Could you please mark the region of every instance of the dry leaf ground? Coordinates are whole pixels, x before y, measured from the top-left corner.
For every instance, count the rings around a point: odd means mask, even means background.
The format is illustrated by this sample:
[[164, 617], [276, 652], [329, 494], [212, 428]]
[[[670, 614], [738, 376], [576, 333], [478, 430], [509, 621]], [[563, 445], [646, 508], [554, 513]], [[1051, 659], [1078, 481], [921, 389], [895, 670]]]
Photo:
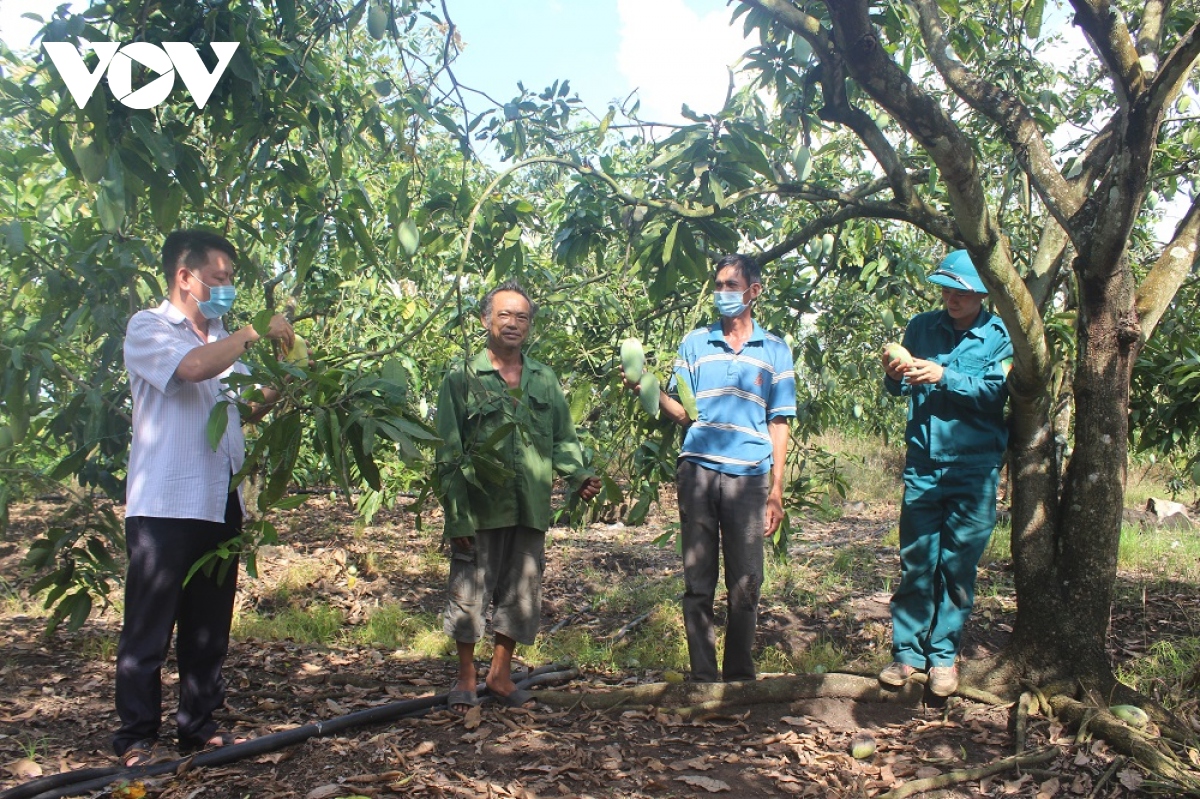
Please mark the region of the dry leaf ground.
[[[732, 708], [726, 714], [685, 722], [665, 711], [638, 708], [506, 710], [487, 705], [466, 721], [440, 711], [306, 743], [228, 766], [154, 779], [111, 795], [186, 798], [316, 799], [353, 796], [490, 797], [876, 796], [914, 779], [981, 765], [1015, 754], [1007, 710], [955, 699], [939, 707], [818, 699], [789, 704]], [[58, 771], [111, 765], [113, 651], [120, 621], [111, 610], [91, 620], [79, 632], [43, 636], [44, 618], [20, 610], [20, 588], [31, 581], [18, 567], [25, 547], [57, 509], [52, 501], [14, 507], [12, 533], [0, 546], [0, 586], [9, 593], [0, 634], [0, 791]], [[259, 580], [244, 579], [239, 597], [242, 609], [266, 612], [280, 602], [279, 583], [305, 573], [312, 578], [291, 593], [340, 608], [349, 623], [362, 623], [378, 605], [397, 603], [413, 613], [440, 609], [443, 588], [427, 554], [438, 545], [436, 517], [418, 532], [409, 513], [382, 513], [364, 529], [346, 507], [316, 498], [283, 519], [284, 544], [261, 554]], [[223, 721], [238, 732], [259, 736], [378, 705], [445, 691], [454, 672], [450, 659], [413, 659], [401, 650], [348, 645], [331, 647], [241, 638], [228, 659], [229, 707]], [[672, 575], [678, 556], [651, 543], [672, 519], [669, 511], [641, 529], [598, 524], [581, 531], [554, 531], [548, 553], [544, 630], [580, 625], [612, 634], [630, 621], [630, 614], [590, 602], [603, 583]], [[805, 597], [794, 605], [777, 597], [764, 605], [759, 646], [776, 648], [799, 662], [816, 646], [836, 646], [848, 660], [847, 670], [866, 671], [886, 657], [887, 593], [882, 590], [824, 596], [815, 580], [785, 596]], [[1141, 775], [1110, 752], [1103, 741], [1079, 740], [1051, 720], [1035, 719], [1027, 748], [1058, 747], [1052, 763], [1027, 773], [1012, 771], [931, 794], [947, 797], [1124, 797], [1150, 795]], [[806, 521], [792, 546], [792, 557], [820, 576], [823, 570], [854, 568], [882, 588], [896, 568], [896, 552], [880, 543], [894, 522], [896, 507], [851, 505], [837, 522]], [[1146, 596], [1144, 605], [1114, 612], [1114, 657], [1141, 649], [1196, 624], [1196, 610], [1175, 596]], [[977, 657], [1001, 646], [1012, 622], [1013, 604], [1003, 561], [986, 565], [981, 574], [978, 610], [968, 632], [967, 655]], [[644, 667], [603, 673], [586, 671], [564, 689], [581, 691], [660, 680], [661, 672]], [[856, 761], [849, 753], [851, 738], [866, 731], [874, 736], [878, 749], [870, 759]], [[175, 677], [171, 662], [166, 676], [170, 698]]]

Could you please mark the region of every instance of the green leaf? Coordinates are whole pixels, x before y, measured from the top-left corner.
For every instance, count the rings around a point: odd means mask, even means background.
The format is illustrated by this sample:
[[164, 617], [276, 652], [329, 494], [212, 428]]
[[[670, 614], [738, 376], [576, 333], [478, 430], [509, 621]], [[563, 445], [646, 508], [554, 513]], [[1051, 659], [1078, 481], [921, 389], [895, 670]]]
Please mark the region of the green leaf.
[[665, 267], [672, 261], [674, 254], [676, 238], [679, 230], [680, 222], [676, 221], [672, 226], [666, 237], [663, 247], [662, 261]]
[[227, 407], [230, 403], [224, 400], [217, 403], [210, 413], [206, 426], [206, 436], [208, 444], [213, 452], [217, 451], [228, 426], [229, 418]]
[[92, 599], [85, 589], [80, 589], [64, 600], [60, 608], [65, 615], [69, 615], [68, 630], [75, 631], [81, 628], [90, 615], [93, 606]]
[[270, 330], [271, 321], [274, 315], [274, 311], [270, 309], [265, 309], [257, 313], [252, 320], [252, 325], [258, 336], [265, 337]]
[[184, 196], [182, 189], [172, 181], [157, 181], [150, 184], [150, 209], [156, 225], [161, 232], [168, 233], [177, 227], [182, 207]]
[[61, 481], [75, 475], [83, 466], [92, 449], [90, 446], [76, 450], [61, 460], [55, 467], [48, 476], [51, 481]]
[[364, 425], [360, 427], [349, 427], [346, 432], [346, 438], [351, 447], [351, 451], [363, 479], [372, 489], [379, 491], [382, 487], [379, 470], [374, 460], [372, 450], [374, 437], [369, 425]]
[[1045, 0], [1029, 0], [1025, 8], [1023, 18], [1026, 28], [1026, 36], [1032, 39], [1036, 39], [1040, 37], [1045, 11]]
[[147, 117], [142, 115], [133, 115], [130, 120], [130, 126], [140, 141], [144, 144], [152, 159], [155, 166], [165, 170], [173, 170], [176, 165], [176, 160], [173, 142], [154, 130], [151, 123]]
[[291, 510], [301, 506], [308, 500], [309, 495], [305, 494], [299, 494], [281, 499], [273, 505], [273, 509], [281, 511]]

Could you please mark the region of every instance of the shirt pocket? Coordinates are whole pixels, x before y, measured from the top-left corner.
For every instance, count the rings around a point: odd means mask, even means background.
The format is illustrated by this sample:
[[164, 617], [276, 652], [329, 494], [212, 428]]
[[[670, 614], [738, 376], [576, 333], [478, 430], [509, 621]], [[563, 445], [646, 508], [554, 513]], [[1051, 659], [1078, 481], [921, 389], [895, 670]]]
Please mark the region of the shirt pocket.
[[964, 375], [972, 377], [982, 377], [986, 375], [989, 365], [989, 361], [985, 358], [969, 354], [965, 354], [955, 357], [948, 365], [948, 367]]
[[467, 418], [466, 423], [468, 436], [476, 445], [480, 445], [487, 441], [491, 436], [507, 419], [505, 408], [506, 397], [488, 392], [479, 392], [470, 394], [466, 403]]
[[554, 427], [554, 410], [551, 401], [547, 398], [531, 392], [529, 396], [528, 408], [529, 412], [529, 424], [530, 430], [537, 444], [538, 450], [545, 453], [549, 453]]

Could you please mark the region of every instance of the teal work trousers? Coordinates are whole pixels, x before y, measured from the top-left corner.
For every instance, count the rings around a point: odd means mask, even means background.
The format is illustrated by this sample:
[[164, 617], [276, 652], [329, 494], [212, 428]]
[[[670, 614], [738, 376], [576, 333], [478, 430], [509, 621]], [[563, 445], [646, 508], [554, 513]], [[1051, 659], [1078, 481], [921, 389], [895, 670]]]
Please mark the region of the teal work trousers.
[[904, 493], [899, 525], [900, 537], [901, 581], [890, 602], [893, 625], [893, 659], [919, 669], [953, 665], [958, 654], [963, 627], [973, 607], [977, 567], [995, 524], [999, 466], [918, 465], [908, 462], [903, 473]]

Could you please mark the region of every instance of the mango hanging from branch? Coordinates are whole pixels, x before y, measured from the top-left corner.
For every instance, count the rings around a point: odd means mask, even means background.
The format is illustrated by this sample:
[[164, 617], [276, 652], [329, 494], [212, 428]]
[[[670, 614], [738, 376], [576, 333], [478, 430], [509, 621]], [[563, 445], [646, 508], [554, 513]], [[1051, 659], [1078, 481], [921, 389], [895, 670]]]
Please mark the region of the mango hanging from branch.
[[660, 391], [660, 382], [657, 376], [652, 373], [648, 372], [641, 376], [639, 383], [639, 397], [643, 410], [653, 419], [657, 419], [659, 415]]
[[639, 383], [643, 376], [645, 361], [643, 346], [637, 338], [627, 338], [620, 344], [620, 357], [625, 379], [632, 383]]
[[285, 362], [307, 367], [310, 354], [306, 341], [299, 334], [295, 334], [293, 343], [290, 349], [285, 352]]
[[376, 40], [382, 40], [386, 32], [389, 14], [382, 2], [376, 0], [370, 3], [367, 18], [367, 26], [369, 35]]

